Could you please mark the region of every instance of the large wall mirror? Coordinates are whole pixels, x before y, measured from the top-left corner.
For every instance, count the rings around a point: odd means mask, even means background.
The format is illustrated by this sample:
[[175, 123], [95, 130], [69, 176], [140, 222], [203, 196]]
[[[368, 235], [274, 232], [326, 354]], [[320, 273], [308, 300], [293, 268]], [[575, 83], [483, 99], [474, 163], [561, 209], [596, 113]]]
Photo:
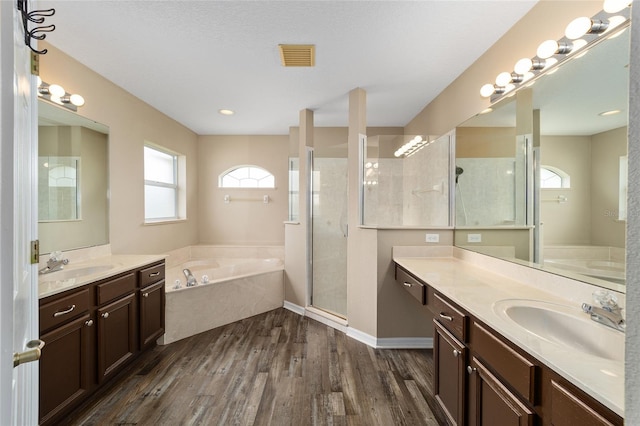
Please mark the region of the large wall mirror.
[[[455, 246], [511, 260], [619, 291], [624, 291], [625, 277], [626, 171], [629, 77], [629, 33], [627, 29], [594, 45], [587, 51], [565, 62], [553, 72], [538, 78], [532, 86], [523, 88], [512, 97], [497, 103], [490, 112], [478, 115], [456, 128], [456, 221]], [[526, 108], [533, 124], [531, 133], [518, 131], [518, 120]], [[524, 181], [518, 174], [518, 168], [526, 164], [527, 171]], [[523, 209], [524, 216], [517, 215]]]
[[56, 105], [40, 100], [38, 104], [39, 111], [38, 128], [38, 213], [39, 221], [38, 230], [41, 254], [107, 244], [109, 240], [108, 167], [108, 128], [104, 125], [90, 120]]

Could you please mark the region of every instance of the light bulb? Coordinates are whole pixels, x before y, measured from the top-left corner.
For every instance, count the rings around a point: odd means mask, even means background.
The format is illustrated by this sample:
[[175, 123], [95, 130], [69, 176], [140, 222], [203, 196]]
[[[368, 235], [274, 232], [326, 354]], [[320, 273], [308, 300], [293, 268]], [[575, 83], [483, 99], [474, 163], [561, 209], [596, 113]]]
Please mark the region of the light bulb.
[[527, 58], [521, 58], [515, 65], [514, 70], [517, 74], [521, 74], [523, 75], [530, 71], [533, 67], [533, 63], [531, 59]]
[[590, 18], [586, 17], [579, 17], [570, 22], [567, 26], [565, 30], [565, 35], [567, 38], [572, 40], [577, 39], [583, 36], [589, 32], [592, 26], [592, 22]]
[[495, 92], [495, 88], [493, 84], [486, 84], [481, 87], [480, 92], [481, 96], [487, 98], [485, 97], [489, 97]]
[[557, 59], [553, 58], [548, 58], [545, 62], [544, 70], [545, 69], [549, 68], [554, 65], [558, 62]]
[[616, 13], [631, 5], [632, 2], [628, 0], [604, 0], [603, 10], [608, 13]]
[[537, 56], [543, 59], [547, 59], [553, 56], [558, 50], [559, 46], [556, 40], [547, 40], [540, 44], [537, 50]]
[[511, 73], [507, 72], [501, 72], [496, 78], [495, 82], [497, 86], [503, 87], [510, 83], [512, 79]]
[[621, 25], [621, 24], [627, 20], [624, 16], [617, 15], [610, 18], [609, 19], [609, 24], [607, 30], [604, 32], [609, 32], [614, 29]]
[[55, 84], [51, 84], [48, 89], [51, 96], [54, 97], [60, 98], [66, 94], [65, 89], [59, 85]]
[[70, 99], [71, 104], [72, 104], [79, 107], [79, 106], [83, 106], [85, 104], [85, 100], [84, 99], [81, 95], [77, 94], [72, 94], [69, 99]]

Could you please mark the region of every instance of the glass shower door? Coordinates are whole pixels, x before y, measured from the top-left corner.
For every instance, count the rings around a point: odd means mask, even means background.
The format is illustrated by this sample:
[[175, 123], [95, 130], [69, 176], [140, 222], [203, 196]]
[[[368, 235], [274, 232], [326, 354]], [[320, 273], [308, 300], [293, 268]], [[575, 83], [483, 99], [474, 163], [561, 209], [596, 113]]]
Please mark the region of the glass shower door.
[[348, 198], [347, 183], [348, 171], [346, 153], [344, 158], [330, 158], [321, 156], [321, 151], [316, 148], [313, 153], [311, 185], [312, 191], [311, 197], [312, 255], [312, 291], [311, 302], [312, 306], [338, 316], [346, 318], [347, 310], [347, 239], [348, 235], [347, 214]]

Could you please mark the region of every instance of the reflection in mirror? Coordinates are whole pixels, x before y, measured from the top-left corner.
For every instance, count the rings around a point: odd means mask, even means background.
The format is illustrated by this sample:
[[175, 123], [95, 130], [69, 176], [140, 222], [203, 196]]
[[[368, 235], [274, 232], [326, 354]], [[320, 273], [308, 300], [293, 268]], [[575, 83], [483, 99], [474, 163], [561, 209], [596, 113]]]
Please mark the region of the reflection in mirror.
[[362, 224], [366, 226], [387, 227], [450, 227], [449, 206], [450, 135], [445, 135], [438, 138], [412, 135], [380, 135], [368, 137], [363, 148], [362, 181]]
[[[514, 229], [486, 229], [490, 225], [496, 227], [508, 220], [505, 211], [495, 212], [496, 198], [487, 198], [483, 205], [475, 206], [471, 194], [482, 189], [465, 189], [467, 172], [470, 166], [464, 163], [470, 155], [462, 153], [466, 132], [472, 127], [483, 127], [491, 136], [476, 148], [481, 153], [475, 157], [497, 157], [493, 153], [502, 148], [498, 132], [514, 124], [517, 104], [509, 100], [496, 106], [492, 113], [476, 116], [456, 130], [457, 151], [456, 165], [465, 169], [458, 177], [458, 184], [463, 190], [463, 198], [458, 197], [460, 188], [456, 187], [456, 246], [521, 262], [534, 261], [531, 266], [619, 291], [624, 291], [625, 265], [626, 158], [627, 149], [629, 30], [620, 33], [593, 46], [584, 54], [567, 61], [553, 73], [540, 77], [530, 89], [533, 97], [531, 111], [534, 125], [532, 150], [535, 158], [535, 166], [529, 174], [534, 180], [532, 229], [523, 229], [524, 235], [513, 235]], [[506, 198], [512, 196], [511, 186], [501, 190]], [[474, 213], [475, 207], [484, 209], [487, 218]], [[524, 253], [523, 245], [529, 247], [532, 252]]]
[[38, 183], [39, 237], [41, 255], [54, 251], [75, 249], [105, 244], [109, 243], [108, 206], [108, 130], [106, 126], [94, 122], [65, 109], [40, 100], [39, 105], [38, 140], [39, 174]]

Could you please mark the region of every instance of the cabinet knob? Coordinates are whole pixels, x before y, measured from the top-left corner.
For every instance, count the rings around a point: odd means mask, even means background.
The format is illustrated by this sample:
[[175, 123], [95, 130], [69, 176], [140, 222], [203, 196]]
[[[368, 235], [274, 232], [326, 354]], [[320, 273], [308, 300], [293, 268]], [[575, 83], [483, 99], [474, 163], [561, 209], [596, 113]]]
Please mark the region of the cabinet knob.
[[103, 313], [101, 316], [103, 317], [101, 318], [107, 319], [109, 317], [109, 313], [107, 312]]
[[457, 356], [461, 355], [461, 351], [457, 350], [458, 349], [453, 349], [453, 353], [454, 357], [459, 357]]
[[150, 297], [149, 296], [149, 293], [147, 292], [145, 293], [143, 293], [142, 296], [146, 298]]
[[467, 371], [469, 375], [470, 373], [470, 375], [476, 372], [477, 370], [477, 368], [471, 366], [467, 366]]
[[90, 327], [93, 325], [93, 320], [89, 319], [91, 320], [87, 320], [85, 323], [85, 326]]

